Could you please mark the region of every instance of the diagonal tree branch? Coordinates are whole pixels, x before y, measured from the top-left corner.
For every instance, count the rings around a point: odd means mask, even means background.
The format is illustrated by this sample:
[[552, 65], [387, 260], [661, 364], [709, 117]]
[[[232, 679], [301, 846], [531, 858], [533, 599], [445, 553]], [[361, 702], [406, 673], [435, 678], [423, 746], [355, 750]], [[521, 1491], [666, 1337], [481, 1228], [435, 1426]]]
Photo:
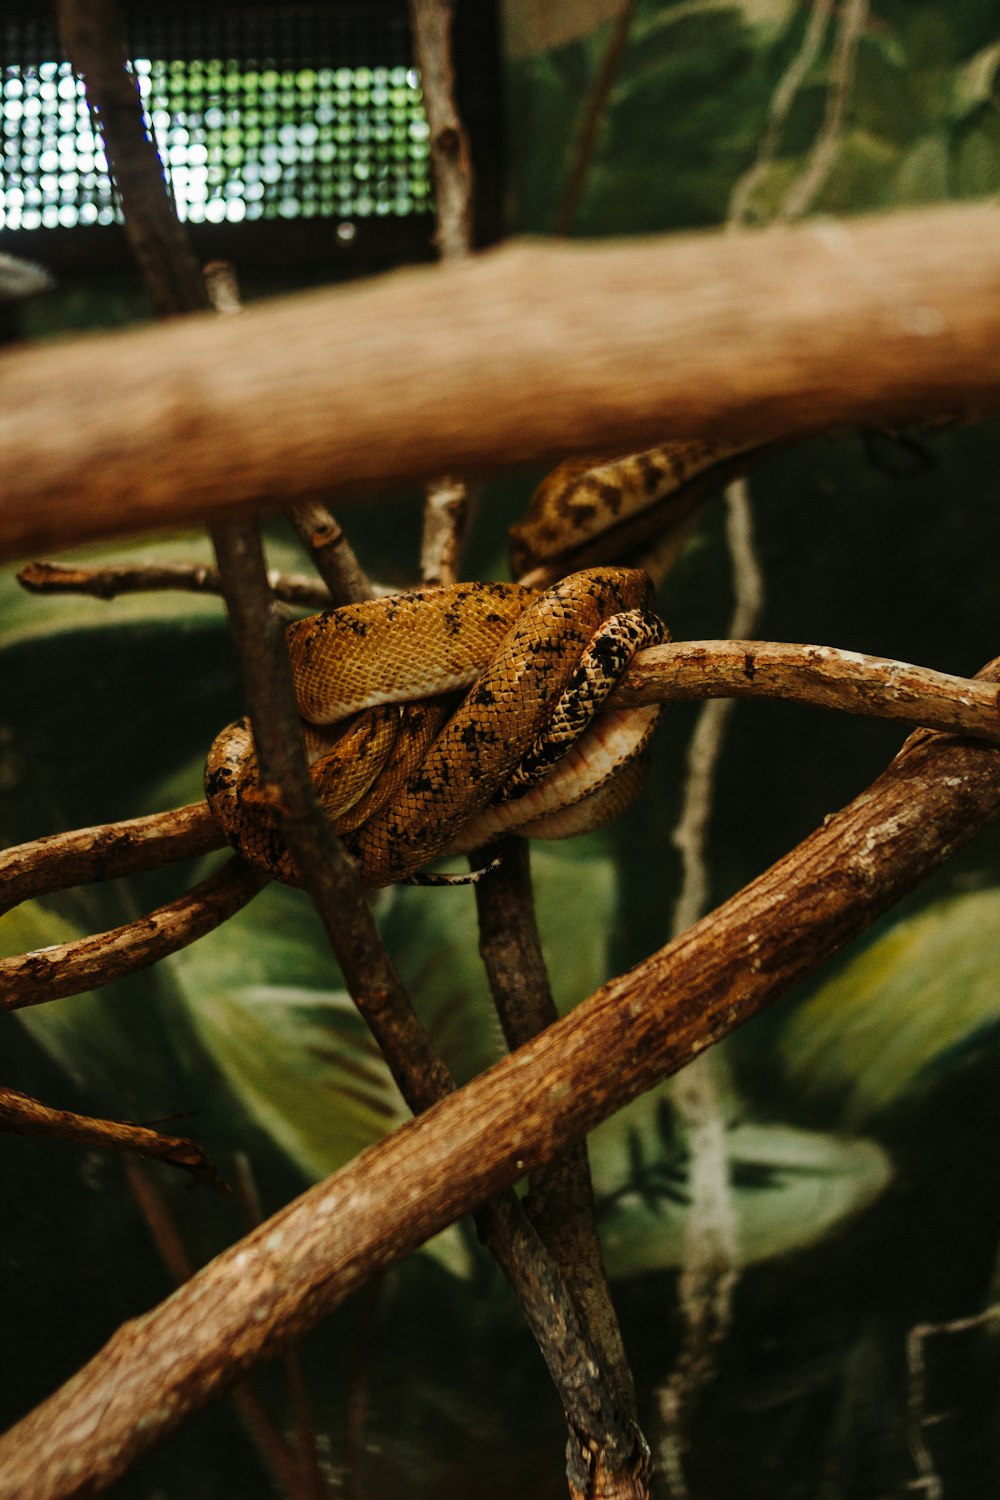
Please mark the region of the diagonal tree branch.
[[129, 1122], [102, 1119], [54, 1108], [15, 1090], [0, 1087], [0, 1129], [16, 1134], [41, 1137], [138, 1155], [184, 1169], [197, 1180], [205, 1183], [221, 1193], [228, 1193], [229, 1189], [202, 1148], [190, 1139], [166, 1135], [150, 1128]]

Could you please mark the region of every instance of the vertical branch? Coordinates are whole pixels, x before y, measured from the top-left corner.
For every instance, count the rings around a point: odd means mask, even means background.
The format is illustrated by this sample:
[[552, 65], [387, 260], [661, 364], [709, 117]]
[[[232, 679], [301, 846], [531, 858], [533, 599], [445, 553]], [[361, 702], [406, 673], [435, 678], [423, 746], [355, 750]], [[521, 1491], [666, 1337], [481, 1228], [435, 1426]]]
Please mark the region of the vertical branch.
[[411, 28], [424, 105], [430, 131], [430, 146], [435, 198], [436, 231], [435, 240], [442, 261], [464, 258], [471, 253], [474, 180], [469, 140], [455, 102], [455, 80], [452, 46], [455, 0], [410, 0]]
[[[461, 259], [471, 254], [474, 193], [474, 177], [469, 140], [455, 102], [454, 71], [451, 41], [456, 0], [410, 0], [411, 31], [429, 129], [436, 212], [436, 242], [441, 260]], [[462, 546], [469, 522], [470, 498], [465, 482], [453, 476], [442, 476], [427, 487], [420, 563], [423, 582], [446, 584], [458, 581]]]
[[[633, 1382], [602, 1261], [586, 1141], [582, 1139], [531, 1177], [530, 1193], [525, 1202], [528, 1214], [556, 1262], [611, 1381], [624, 1420], [638, 1429]], [[499, 856], [499, 866], [475, 885], [480, 951], [507, 1042], [512, 1051], [522, 1046], [558, 1019], [542, 952], [534, 908], [527, 840], [509, 837], [475, 854], [472, 861], [481, 868]]]
[[[665, 1435], [659, 1453], [675, 1500], [687, 1495], [682, 1460], [691, 1408], [712, 1374], [712, 1352], [728, 1331], [737, 1272], [736, 1228], [723, 1120], [716, 1077], [718, 1061], [707, 1052], [679, 1075], [673, 1096], [687, 1132], [691, 1167], [690, 1202], [679, 1291], [685, 1324], [682, 1346], [674, 1371], [657, 1398]], [[709, 904], [707, 843], [718, 760], [733, 704], [717, 700], [702, 708], [689, 746], [684, 801], [673, 839], [682, 856], [682, 885], [671, 923], [674, 936], [690, 927]], [[858, 41], [867, 17], [867, 0], [845, 0], [837, 29], [825, 117], [801, 177], [791, 185], [774, 220], [783, 224], [804, 212], [818, 194], [832, 167], [842, 128]], [[818, 0], [798, 51], [778, 83], [771, 101], [766, 129], [756, 160], [731, 194], [728, 230], [739, 230], [746, 222], [752, 190], [770, 165], [794, 98], [819, 52], [832, 7], [829, 0]], [[749, 486], [740, 478], [727, 488], [727, 540], [733, 575], [734, 608], [729, 628], [729, 638], [749, 638], [755, 633], [764, 603], [763, 581], [753, 544]]]
[[[713, 1352], [729, 1328], [733, 1292], [737, 1281], [737, 1228], [729, 1178], [726, 1126], [719, 1096], [716, 1058], [707, 1051], [679, 1074], [672, 1095], [687, 1134], [690, 1167], [689, 1208], [678, 1291], [684, 1322], [682, 1349], [670, 1378], [657, 1397], [665, 1432], [659, 1453], [673, 1497], [686, 1495], [682, 1458], [691, 1406], [711, 1377]], [[672, 938], [692, 927], [709, 906], [708, 832], [719, 760], [734, 702], [718, 699], [707, 702], [699, 713], [687, 751], [683, 805], [672, 839], [681, 854], [682, 880], [671, 923]], [[764, 606], [764, 586], [753, 543], [751, 506], [747, 481], [740, 478], [726, 491], [727, 543], [733, 571], [734, 606], [729, 625], [730, 639], [752, 638]]]
[[566, 188], [557, 218], [555, 233], [564, 238], [571, 233], [589, 173], [611, 92], [620, 70], [636, 8], [636, 0], [620, 0], [620, 9], [612, 25], [611, 34], [583, 113], [574, 148], [572, 164]]
[[129, 67], [121, 32], [116, 0], [58, 0], [57, 13], [62, 41], [74, 69], [84, 80], [91, 114], [102, 137], [125, 219], [125, 230], [158, 315], [206, 309], [209, 304], [199, 266], [188, 237], [177, 218], [157, 150], [145, 127], [137, 80]]

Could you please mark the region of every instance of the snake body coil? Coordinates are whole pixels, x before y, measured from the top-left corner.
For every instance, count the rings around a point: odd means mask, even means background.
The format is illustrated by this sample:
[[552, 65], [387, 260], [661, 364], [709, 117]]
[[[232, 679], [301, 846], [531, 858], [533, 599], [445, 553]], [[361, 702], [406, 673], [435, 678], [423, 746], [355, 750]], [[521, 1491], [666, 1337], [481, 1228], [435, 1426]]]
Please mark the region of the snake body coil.
[[[636, 570], [602, 568], [571, 575], [543, 593], [512, 584], [461, 584], [347, 606], [297, 622], [288, 629], [288, 646], [314, 777], [321, 800], [358, 860], [365, 885], [378, 886], [405, 878], [441, 853], [466, 851], [505, 831], [555, 838], [599, 825], [622, 809], [642, 781], [643, 751], [660, 714], [657, 706], [593, 715], [636, 650], [665, 638], [664, 626], [649, 610], [649, 582]], [[273, 808], [260, 790], [250, 728], [241, 720], [221, 732], [211, 749], [206, 775], [207, 798], [234, 848], [275, 878], [296, 883]], [[452, 695], [465, 688], [465, 697], [452, 709]]]

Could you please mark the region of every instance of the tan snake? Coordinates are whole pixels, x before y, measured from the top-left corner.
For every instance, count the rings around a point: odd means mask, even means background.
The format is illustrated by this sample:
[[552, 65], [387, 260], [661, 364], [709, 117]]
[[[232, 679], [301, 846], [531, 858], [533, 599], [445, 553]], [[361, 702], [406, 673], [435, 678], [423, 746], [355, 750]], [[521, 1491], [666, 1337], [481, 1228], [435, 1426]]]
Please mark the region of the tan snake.
[[[649, 608], [649, 580], [637, 569], [597, 568], [571, 575], [543, 592], [503, 583], [457, 584], [347, 606], [297, 622], [288, 630], [288, 647], [313, 776], [321, 800], [359, 862], [364, 883], [377, 887], [408, 877], [441, 853], [465, 852], [507, 831], [538, 837], [562, 837], [610, 820], [636, 795], [645, 767], [644, 753], [661, 711], [657, 706], [595, 714], [636, 650], [666, 639], [666, 629]], [[247, 859], [275, 878], [295, 884], [295, 872], [278, 827], [277, 815], [259, 785], [252, 736], [245, 719], [224, 729], [209, 751], [205, 793], [229, 840]]]

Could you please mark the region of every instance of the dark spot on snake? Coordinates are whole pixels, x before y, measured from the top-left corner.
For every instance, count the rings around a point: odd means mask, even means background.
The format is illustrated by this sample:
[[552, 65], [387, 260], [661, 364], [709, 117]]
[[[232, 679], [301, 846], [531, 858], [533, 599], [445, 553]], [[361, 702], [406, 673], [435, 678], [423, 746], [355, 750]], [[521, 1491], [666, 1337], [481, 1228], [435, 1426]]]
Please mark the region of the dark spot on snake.
[[622, 643], [609, 636], [603, 636], [596, 638], [591, 647], [591, 655], [596, 665], [607, 675], [619, 671], [624, 652]]
[[642, 481], [643, 487], [647, 495], [654, 495], [661, 483], [661, 470], [648, 453], [640, 453], [636, 458]]
[[207, 796], [210, 798], [219, 794], [228, 788], [232, 780], [232, 774], [229, 769], [220, 767], [207, 774], [204, 783]]
[[566, 496], [558, 509], [561, 515], [572, 518], [574, 522], [585, 525], [594, 520], [597, 514], [597, 506], [592, 503], [585, 502], [578, 497], [574, 502], [571, 497]]
[[594, 481], [598, 495], [611, 515], [616, 516], [620, 513], [623, 502], [622, 492], [618, 486], [608, 481]]

